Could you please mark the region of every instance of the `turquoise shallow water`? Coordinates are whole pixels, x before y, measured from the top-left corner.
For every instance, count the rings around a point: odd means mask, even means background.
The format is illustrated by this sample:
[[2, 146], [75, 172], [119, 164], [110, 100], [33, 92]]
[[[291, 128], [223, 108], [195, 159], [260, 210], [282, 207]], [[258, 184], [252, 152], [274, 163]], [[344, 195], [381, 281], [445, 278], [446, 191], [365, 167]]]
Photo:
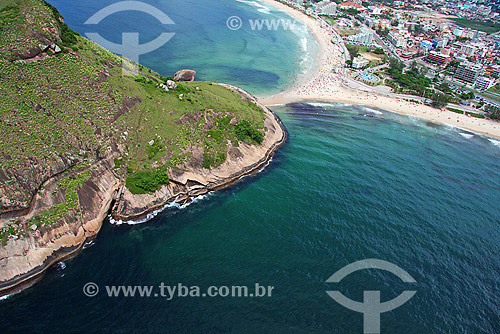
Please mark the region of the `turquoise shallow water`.
[[[382, 301], [392, 299], [405, 290], [417, 290], [416, 295], [405, 305], [381, 316], [382, 333], [498, 333], [500, 329], [499, 315], [500, 253], [499, 218], [500, 178], [500, 148], [484, 137], [464, 138], [459, 130], [427, 123], [406, 117], [350, 105], [297, 104], [274, 109], [283, 120], [290, 134], [289, 140], [265, 171], [236, 185], [180, 210], [176, 208], [165, 211], [148, 223], [132, 226], [105, 226], [94, 245], [86, 249], [63, 270], [55, 269], [37, 286], [0, 304], [0, 320], [7, 333], [45, 332], [134, 333], [362, 333], [362, 315], [338, 306], [324, 291], [337, 289], [352, 299], [362, 301], [363, 290], [381, 290]], [[109, 298], [102, 293], [104, 285], [159, 285], [162, 281], [167, 285], [197, 285], [205, 289], [213, 285], [274, 285], [275, 289], [271, 298], [178, 298], [168, 301], [162, 298]], [[347, 264], [367, 258], [378, 258], [397, 264], [415, 278], [416, 284], [405, 284], [391, 274], [372, 269], [351, 274], [338, 285], [325, 283], [331, 274]], [[101, 293], [95, 298], [84, 297], [82, 287], [88, 281], [101, 285]]]
[[[273, 29], [266, 28], [253, 30], [249, 20], [291, 20], [290, 16], [269, 6], [255, 1], [239, 0], [149, 0], [143, 2], [155, 7], [170, 17], [175, 24], [171, 25], [163, 25], [151, 15], [135, 11], [124, 11], [109, 16], [97, 25], [85, 25], [86, 20], [103, 8], [118, 1], [112, 0], [50, 0], [60, 11], [70, 26], [83, 35], [87, 33], [98, 33], [111, 42], [121, 44], [123, 32], [138, 32], [141, 44], [152, 41], [163, 32], [176, 34], [167, 44], [152, 52], [141, 56], [140, 63], [152, 68], [164, 76], [171, 75], [180, 69], [187, 68], [197, 70], [197, 80], [208, 80], [235, 84], [255, 94], [264, 95], [271, 95], [292, 84], [298, 74], [310, 68], [318, 45], [305, 26], [297, 22], [293, 30]], [[230, 30], [227, 26], [227, 19], [235, 15], [241, 19], [242, 25], [239, 30]]]

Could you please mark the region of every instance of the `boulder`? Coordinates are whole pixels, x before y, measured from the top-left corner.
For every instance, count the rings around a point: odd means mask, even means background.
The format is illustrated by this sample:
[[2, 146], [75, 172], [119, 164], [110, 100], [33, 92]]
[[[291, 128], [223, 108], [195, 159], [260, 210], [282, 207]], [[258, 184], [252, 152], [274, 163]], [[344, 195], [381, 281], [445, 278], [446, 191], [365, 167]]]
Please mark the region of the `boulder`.
[[175, 81], [169, 80], [167, 80], [167, 86], [168, 88], [173, 90], [173, 89], [177, 88], [177, 83], [176, 85]]
[[174, 76], [174, 80], [177, 81], [194, 81], [196, 73], [196, 72], [192, 70], [185, 69], [183, 70], [177, 71]]

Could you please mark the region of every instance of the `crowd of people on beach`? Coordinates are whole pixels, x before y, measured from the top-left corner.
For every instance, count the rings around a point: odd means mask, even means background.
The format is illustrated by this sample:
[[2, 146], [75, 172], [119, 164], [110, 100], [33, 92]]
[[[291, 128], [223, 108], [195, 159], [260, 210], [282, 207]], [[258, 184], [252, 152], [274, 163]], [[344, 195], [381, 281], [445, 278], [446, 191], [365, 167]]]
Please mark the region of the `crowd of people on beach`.
[[325, 30], [316, 31], [322, 36], [320, 37], [328, 41], [322, 45], [327, 48], [321, 54], [322, 60], [321, 65], [317, 71], [316, 75], [312, 75], [312, 80], [298, 87], [296, 93], [297, 95], [305, 98], [328, 94], [338, 93], [339, 91], [341, 79], [340, 78], [343, 67], [343, 56], [338, 45], [330, 42], [334, 38]]

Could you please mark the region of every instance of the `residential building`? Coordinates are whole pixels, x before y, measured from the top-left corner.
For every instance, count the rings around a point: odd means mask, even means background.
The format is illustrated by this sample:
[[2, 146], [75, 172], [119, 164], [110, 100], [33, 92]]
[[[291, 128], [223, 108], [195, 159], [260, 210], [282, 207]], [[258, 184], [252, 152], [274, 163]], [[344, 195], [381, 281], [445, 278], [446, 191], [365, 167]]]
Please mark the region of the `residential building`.
[[358, 68], [362, 68], [368, 65], [369, 63], [369, 61], [364, 57], [362, 55], [358, 55], [357, 57], [353, 59], [352, 67], [358, 69]]
[[458, 65], [457, 69], [454, 76], [457, 79], [465, 81], [471, 83], [475, 83], [477, 78], [481, 73], [482, 69], [481, 65], [476, 64], [472, 63], [466, 61]]
[[399, 34], [399, 32], [395, 30], [391, 31], [390, 31], [387, 38], [395, 47], [398, 47], [405, 48], [407, 44], [406, 38]]
[[355, 3], [352, 1], [348, 1], [339, 4], [340, 9], [346, 9], [353, 8], [358, 10], [359, 11], [366, 9], [362, 5]]
[[321, 15], [335, 15], [337, 11], [337, 5], [335, 2], [331, 2], [327, 0], [324, 0], [314, 5], [314, 9]]
[[481, 77], [478, 77], [475, 84], [475, 88], [476, 88], [480, 90], [486, 90], [490, 88], [495, 85], [495, 80], [492, 78], [488, 78], [483, 76], [479, 76]]
[[432, 41], [433, 47], [437, 49], [442, 49], [440, 48], [446, 47], [448, 40], [445, 38], [437, 38]]
[[439, 64], [444, 64], [450, 61], [450, 56], [434, 51], [430, 51], [427, 56], [427, 60], [430, 62], [436, 63]]
[[352, 42], [357, 44], [368, 45], [372, 44], [373, 40], [373, 34], [369, 33], [361, 33], [359, 34], [358, 34], [347, 37], [348, 40]]
[[461, 52], [469, 56], [474, 54], [477, 49], [476, 47], [471, 45], [465, 44], [461, 46], [460, 51]]

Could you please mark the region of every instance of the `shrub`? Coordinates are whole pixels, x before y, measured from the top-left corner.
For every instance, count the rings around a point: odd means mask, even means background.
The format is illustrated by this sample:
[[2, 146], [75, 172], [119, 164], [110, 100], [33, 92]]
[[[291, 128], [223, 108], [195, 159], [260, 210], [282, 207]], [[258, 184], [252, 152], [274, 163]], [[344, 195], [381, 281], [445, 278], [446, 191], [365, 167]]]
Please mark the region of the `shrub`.
[[153, 145], [148, 148], [148, 159], [153, 159], [157, 154], [163, 150], [163, 146], [162, 145], [158, 143], [154, 143]]
[[239, 122], [236, 127], [235, 130], [236, 135], [238, 139], [243, 141], [254, 142], [258, 144], [261, 144], [263, 140], [264, 136], [264, 134], [260, 131], [254, 128], [249, 121], [245, 120]]
[[204, 155], [204, 159], [202, 163], [203, 168], [208, 169], [210, 169], [213, 164], [214, 166], [215, 160], [215, 159], [208, 154], [205, 153]]
[[174, 78], [171, 76], [163, 77], [163, 75], [160, 79], [166, 84], [168, 80], [170, 80], [174, 81]]
[[227, 156], [226, 152], [217, 152], [215, 158], [210, 155], [211, 154], [205, 153], [204, 155], [204, 159], [202, 163], [203, 168], [210, 169], [211, 167], [215, 167], [219, 166], [226, 161]]
[[60, 37], [64, 46], [70, 47], [78, 43], [77, 37], [79, 34], [71, 29], [63, 20], [62, 16], [56, 8], [46, 1], [44, 1], [45, 5], [52, 11], [57, 23], [60, 33]]
[[128, 176], [126, 182], [126, 186], [132, 194], [141, 194], [152, 193], [160, 189], [162, 185], [168, 184], [170, 180], [167, 173], [163, 171], [155, 171], [148, 170], [135, 173]]

